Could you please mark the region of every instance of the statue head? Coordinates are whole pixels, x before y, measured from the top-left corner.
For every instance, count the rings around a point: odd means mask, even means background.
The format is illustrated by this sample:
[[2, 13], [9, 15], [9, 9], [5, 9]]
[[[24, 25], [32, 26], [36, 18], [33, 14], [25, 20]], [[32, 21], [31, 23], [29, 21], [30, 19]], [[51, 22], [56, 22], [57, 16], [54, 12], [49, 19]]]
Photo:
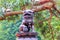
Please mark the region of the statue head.
[[34, 12], [31, 10], [24, 10], [24, 12], [23, 17], [24, 21], [28, 22], [32, 22], [33, 20]]

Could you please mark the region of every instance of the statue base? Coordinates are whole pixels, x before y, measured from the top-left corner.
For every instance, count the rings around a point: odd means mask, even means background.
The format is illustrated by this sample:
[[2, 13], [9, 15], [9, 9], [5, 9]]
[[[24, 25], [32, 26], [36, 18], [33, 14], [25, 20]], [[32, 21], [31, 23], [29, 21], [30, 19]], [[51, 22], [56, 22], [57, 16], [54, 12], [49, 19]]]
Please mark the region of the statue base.
[[24, 33], [16, 33], [16, 38], [17, 36], [16, 40], [38, 40], [37, 35], [37, 33], [35, 32], [26, 32]]
[[16, 40], [38, 40], [38, 38], [32, 38], [34, 37], [30, 38], [29, 37], [27, 38], [16, 38]]

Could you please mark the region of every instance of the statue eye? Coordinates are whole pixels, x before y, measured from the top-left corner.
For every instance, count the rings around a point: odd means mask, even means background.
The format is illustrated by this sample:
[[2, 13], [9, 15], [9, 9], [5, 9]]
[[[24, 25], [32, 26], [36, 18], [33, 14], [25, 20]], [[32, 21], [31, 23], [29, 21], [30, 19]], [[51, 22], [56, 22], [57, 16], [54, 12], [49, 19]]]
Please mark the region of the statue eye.
[[35, 13], [30, 11], [29, 11], [29, 13]]
[[29, 11], [29, 13], [34, 13], [30, 11]]

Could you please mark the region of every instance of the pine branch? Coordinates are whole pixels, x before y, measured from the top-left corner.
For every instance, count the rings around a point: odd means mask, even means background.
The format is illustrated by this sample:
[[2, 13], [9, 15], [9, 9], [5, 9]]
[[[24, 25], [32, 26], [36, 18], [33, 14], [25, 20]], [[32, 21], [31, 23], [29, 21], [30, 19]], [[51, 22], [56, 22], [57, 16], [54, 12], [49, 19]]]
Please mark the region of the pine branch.
[[6, 19], [6, 17], [15, 15], [22, 14], [23, 14], [23, 11], [15, 11], [13, 12], [6, 12], [4, 15], [4, 17], [0, 17], [0, 20], [2, 20]]

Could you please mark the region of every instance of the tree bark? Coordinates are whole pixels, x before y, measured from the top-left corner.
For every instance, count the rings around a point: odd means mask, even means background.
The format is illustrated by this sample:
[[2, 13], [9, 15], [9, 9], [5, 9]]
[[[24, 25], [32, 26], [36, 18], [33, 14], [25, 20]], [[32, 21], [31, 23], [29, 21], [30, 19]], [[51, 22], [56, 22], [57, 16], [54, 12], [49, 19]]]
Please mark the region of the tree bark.
[[4, 15], [4, 17], [0, 17], [0, 20], [4, 20], [6, 17], [15, 15], [19, 14], [23, 14], [23, 11], [15, 11], [11, 12], [6, 12]]

